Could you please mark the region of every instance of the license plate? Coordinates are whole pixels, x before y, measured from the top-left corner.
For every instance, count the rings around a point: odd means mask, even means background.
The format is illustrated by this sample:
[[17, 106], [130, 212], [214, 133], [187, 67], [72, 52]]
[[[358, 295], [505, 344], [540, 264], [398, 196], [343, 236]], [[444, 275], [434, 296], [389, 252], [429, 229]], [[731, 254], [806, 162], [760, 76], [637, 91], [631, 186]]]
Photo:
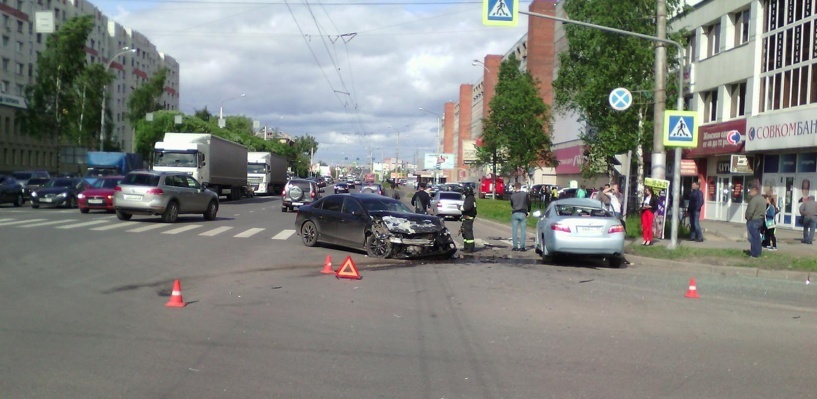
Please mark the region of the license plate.
[[578, 227], [577, 230], [578, 233], [583, 235], [587, 235], [598, 234], [601, 232], [601, 227], [595, 227], [592, 226], [588, 227]]
[[44, 202], [48, 203], [53, 202], [53, 199], [51, 198], [41, 198], [41, 201]]
[[301, 206], [305, 203], [301, 202], [293, 202], [292, 205], [295, 206]]
[[142, 196], [141, 195], [125, 194], [124, 197], [124, 199], [129, 200], [141, 200], [142, 198]]
[[89, 199], [88, 202], [90, 204], [103, 204], [103, 200], [101, 199]]

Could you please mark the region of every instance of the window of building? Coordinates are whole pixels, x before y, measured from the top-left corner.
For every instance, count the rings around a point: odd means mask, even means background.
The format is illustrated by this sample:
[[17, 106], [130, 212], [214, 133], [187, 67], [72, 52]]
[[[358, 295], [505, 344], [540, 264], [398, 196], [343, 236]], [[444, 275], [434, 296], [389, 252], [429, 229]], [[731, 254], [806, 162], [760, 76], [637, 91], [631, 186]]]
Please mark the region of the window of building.
[[748, 9], [746, 10], [740, 11], [734, 14], [732, 19], [734, 26], [734, 45], [738, 46], [748, 42], [749, 38], [750, 16], [750, 10]]
[[8, 91], [9, 84], [10, 82], [6, 80], [2, 80], [4, 81], [0, 81], [0, 92], [5, 93]]
[[746, 87], [746, 82], [736, 84], [732, 85], [729, 89], [731, 99], [731, 103], [730, 118], [736, 118], [745, 115]]
[[6, 47], [9, 45], [10, 40], [9, 36], [4, 35], [2, 36], [3, 46]]
[[2, 58], [2, 67], [4, 71], [8, 71], [8, 67], [10, 60], [6, 58]]
[[698, 61], [697, 47], [696, 42], [696, 37], [694, 34], [686, 37], [686, 65], [690, 65], [694, 62]]
[[815, 20], [812, 10], [813, 5], [811, 1], [784, 0], [766, 0], [764, 7], [761, 59], [760, 100], [759, 112], [802, 106], [817, 103], [817, 95], [815, 86], [817, 50], [814, 46], [816, 38], [814, 30]]
[[24, 93], [24, 86], [21, 84], [17, 84], [16, 87], [16, 95], [18, 95], [22, 96]]
[[16, 44], [16, 50], [18, 53], [22, 53], [23, 51], [23, 47], [24, 45], [22, 41], [17, 41]]
[[701, 93], [704, 106], [704, 123], [712, 122], [717, 120], [718, 93], [717, 89], [716, 89]]
[[36, 36], [36, 43], [41, 44], [42, 42], [42, 35], [41, 33], [37, 33]]
[[16, 63], [15, 67], [15, 71], [18, 75], [22, 75], [24, 71], [24, 64], [20, 63]]
[[17, 21], [17, 32], [22, 33], [23, 33], [24, 25], [23, 21]]
[[713, 56], [719, 53], [720, 49], [720, 23], [716, 23], [703, 28], [707, 43], [707, 57]]

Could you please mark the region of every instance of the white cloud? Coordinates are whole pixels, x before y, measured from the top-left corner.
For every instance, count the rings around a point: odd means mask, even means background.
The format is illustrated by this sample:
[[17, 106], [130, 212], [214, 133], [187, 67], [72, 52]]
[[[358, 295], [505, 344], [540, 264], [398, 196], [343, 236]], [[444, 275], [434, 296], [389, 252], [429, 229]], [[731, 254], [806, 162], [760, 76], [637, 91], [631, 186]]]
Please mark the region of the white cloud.
[[223, 100], [246, 93], [246, 97], [228, 101], [224, 106], [225, 114], [246, 115], [268, 126], [281, 128], [293, 136], [311, 134], [322, 144], [314, 159], [338, 163], [344, 157], [365, 159], [372, 152], [377, 159], [395, 154], [396, 133], [389, 125], [400, 129], [400, 157], [409, 160], [435, 147], [437, 140], [436, 117], [417, 108], [424, 108], [441, 115], [445, 101], [457, 101], [460, 83], [475, 83], [482, 75], [482, 70], [471, 65], [473, 58], [481, 59], [487, 54], [503, 54], [526, 32], [526, 19], [522, 17], [518, 28], [496, 28], [481, 26], [481, 3], [429, 5], [343, 5], [338, 1], [321, 3], [289, 1], [292, 15], [284, 3], [260, 5], [256, 2], [236, 1], [185, 3], [122, 2], [105, 0], [93, 2], [118, 22], [144, 34], [162, 51], [180, 61], [182, 111], [189, 113], [205, 107], [215, 113]]

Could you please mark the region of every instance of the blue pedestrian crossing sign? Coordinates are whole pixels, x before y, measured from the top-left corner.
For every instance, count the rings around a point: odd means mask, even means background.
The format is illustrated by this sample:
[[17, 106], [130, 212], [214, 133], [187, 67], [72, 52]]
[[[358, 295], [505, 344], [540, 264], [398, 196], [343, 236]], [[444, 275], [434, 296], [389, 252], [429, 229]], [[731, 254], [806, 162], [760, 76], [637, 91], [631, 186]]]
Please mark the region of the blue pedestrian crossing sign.
[[664, 114], [664, 129], [663, 142], [664, 146], [693, 148], [698, 147], [698, 136], [697, 113], [692, 111], [671, 111], [667, 110]]
[[482, 14], [483, 18], [483, 24], [493, 26], [517, 26], [518, 22], [518, 10], [519, 0], [483, 0], [483, 10]]

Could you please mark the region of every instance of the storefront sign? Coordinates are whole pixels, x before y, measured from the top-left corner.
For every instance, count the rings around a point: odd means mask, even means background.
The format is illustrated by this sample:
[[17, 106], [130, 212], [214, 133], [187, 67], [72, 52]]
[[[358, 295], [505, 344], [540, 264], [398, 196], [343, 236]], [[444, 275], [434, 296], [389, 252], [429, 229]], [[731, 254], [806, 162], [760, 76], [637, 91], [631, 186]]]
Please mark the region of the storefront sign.
[[700, 126], [699, 129], [700, 142], [697, 148], [690, 149], [686, 152], [686, 156], [691, 157], [699, 157], [711, 155], [720, 155], [743, 152], [743, 148], [745, 143], [746, 119], [739, 119], [721, 123]]
[[558, 164], [558, 165], [555, 169], [556, 175], [567, 174], [580, 174], [582, 165], [584, 162], [584, 157], [583, 152], [585, 148], [581, 145], [560, 149], [554, 151]]
[[747, 134], [746, 151], [754, 151], [811, 147], [817, 146], [817, 119], [812, 109], [778, 113], [770, 115], [763, 115], [750, 118], [747, 123]]
[[19, 96], [4, 94], [0, 95], [0, 104], [17, 108], [23, 109], [27, 109], [26, 103], [24, 98]]
[[698, 176], [698, 170], [696, 162], [694, 160], [686, 159], [681, 159], [680, 172], [681, 176]]

